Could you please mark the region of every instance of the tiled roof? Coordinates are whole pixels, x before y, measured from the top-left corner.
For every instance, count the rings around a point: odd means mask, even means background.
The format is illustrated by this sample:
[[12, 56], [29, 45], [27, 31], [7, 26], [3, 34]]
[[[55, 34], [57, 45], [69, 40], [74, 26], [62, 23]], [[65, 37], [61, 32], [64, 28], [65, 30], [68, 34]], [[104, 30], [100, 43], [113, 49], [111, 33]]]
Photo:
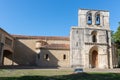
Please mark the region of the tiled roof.
[[65, 40], [69, 41], [69, 37], [56, 36], [31, 36], [19, 35], [12, 35], [14, 38], [19, 39], [34, 39], [47, 40]]
[[65, 50], [69, 50], [70, 49], [70, 45], [68, 44], [50, 44], [43, 46], [40, 48], [47, 49], [56, 49], [59, 50], [57, 49]]

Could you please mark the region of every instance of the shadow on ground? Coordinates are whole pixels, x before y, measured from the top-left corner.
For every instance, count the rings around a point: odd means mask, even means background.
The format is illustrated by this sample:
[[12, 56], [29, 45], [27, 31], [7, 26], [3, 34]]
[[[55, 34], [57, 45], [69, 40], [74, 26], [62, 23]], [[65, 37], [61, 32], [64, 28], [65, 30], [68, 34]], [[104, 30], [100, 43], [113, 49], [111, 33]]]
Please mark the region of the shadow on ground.
[[19, 66], [15, 65], [17, 66], [0, 66], [0, 69], [14, 69], [12, 70], [17, 69], [58, 69], [60, 67], [45, 67], [33, 66], [21, 66], [17, 65]]
[[73, 74], [67, 75], [53, 76], [29, 76], [15, 77], [0, 77], [0, 80], [120, 80], [120, 73], [82, 73], [78, 74]]

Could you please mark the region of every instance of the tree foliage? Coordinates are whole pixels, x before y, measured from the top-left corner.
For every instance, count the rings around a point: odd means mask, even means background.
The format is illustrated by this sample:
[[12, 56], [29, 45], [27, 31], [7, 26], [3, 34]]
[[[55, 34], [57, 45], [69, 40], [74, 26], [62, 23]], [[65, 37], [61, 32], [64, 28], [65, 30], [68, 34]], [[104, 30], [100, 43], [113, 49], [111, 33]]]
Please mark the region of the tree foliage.
[[114, 34], [113, 36], [114, 40], [114, 41], [118, 46], [120, 49], [120, 23], [119, 21], [119, 25], [117, 30]]
[[[117, 44], [117, 51], [120, 57], [120, 23], [119, 21], [119, 25], [117, 30], [114, 34], [113, 31], [111, 37], [112, 35], [112, 41], [115, 42], [116, 46]], [[120, 66], [120, 61], [119, 63], [119, 68]]]

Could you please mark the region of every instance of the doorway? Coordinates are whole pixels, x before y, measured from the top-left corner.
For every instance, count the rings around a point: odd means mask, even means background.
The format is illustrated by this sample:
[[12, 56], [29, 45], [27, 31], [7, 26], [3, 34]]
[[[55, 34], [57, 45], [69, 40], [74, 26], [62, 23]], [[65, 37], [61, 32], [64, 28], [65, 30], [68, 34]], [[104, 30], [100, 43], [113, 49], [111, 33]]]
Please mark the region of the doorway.
[[98, 53], [95, 49], [92, 53], [92, 68], [97, 68], [98, 66]]

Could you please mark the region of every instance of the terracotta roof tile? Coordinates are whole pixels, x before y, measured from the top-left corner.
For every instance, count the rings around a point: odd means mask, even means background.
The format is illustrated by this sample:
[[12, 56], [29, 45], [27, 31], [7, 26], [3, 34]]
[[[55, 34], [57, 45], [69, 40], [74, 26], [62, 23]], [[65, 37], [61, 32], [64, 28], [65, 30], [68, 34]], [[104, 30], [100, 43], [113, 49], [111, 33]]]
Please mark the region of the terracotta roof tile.
[[44, 46], [43, 46], [40, 48], [49, 49], [56, 49], [69, 50], [70, 49], [70, 45], [68, 44], [49, 44]]

